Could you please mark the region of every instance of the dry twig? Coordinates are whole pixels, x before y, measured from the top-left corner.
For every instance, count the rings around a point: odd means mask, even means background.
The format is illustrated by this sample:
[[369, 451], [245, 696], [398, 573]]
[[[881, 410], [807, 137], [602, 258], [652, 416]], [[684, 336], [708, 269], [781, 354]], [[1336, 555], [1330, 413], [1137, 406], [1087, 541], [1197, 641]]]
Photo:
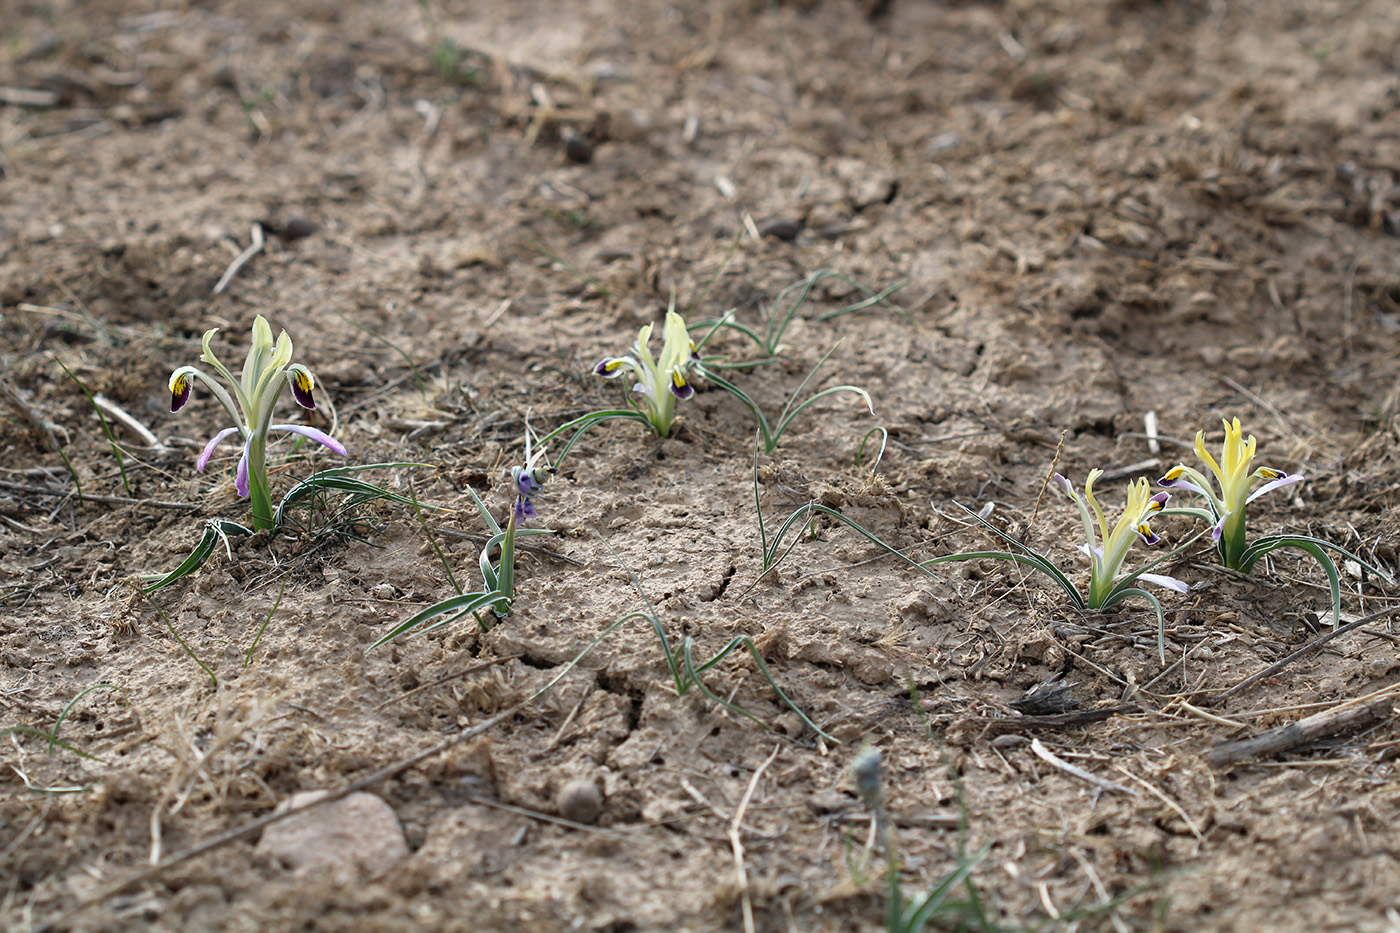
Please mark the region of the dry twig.
[[1087, 771], [1069, 763], [1051, 753], [1038, 738], [1031, 741], [1031, 749], [1037, 756], [1054, 767], [1072, 776], [1089, 783], [1106, 791], [1125, 794], [1134, 797], [1139, 796], [1137, 792], [1131, 789], [1103, 779]]
[[741, 836], [743, 818], [763, 772], [772, 764], [781, 749], [781, 745], [777, 745], [765, 761], [756, 769], [735, 813], [728, 833], [735, 862], [736, 878], [741, 894], [741, 902], [745, 933], [755, 933], [755, 926], [746, 870], [744, 852]]
[[1391, 715], [1391, 709], [1400, 688], [1390, 687], [1327, 711], [1310, 716], [1289, 725], [1268, 731], [1258, 736], [1220, 744], [1209, 750], [1203, 758], [1212, 767], [1226, 767], [1254, 757], [1286, 752], [1331, 736], [1360, 729]]

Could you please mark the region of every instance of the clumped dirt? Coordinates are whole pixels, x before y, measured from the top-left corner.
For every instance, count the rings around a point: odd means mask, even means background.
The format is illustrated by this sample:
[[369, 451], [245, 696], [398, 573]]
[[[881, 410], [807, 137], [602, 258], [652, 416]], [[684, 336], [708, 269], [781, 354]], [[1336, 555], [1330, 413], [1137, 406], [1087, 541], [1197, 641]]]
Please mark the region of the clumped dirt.
[[[590, 368], [674, 303], [694, 322], [733, 313], [759, 327], [785, 287], [825, 269], [768, 363], [730, 375], [773, 412], [833, 346], [821, 378], [865, 387], [876, 411], [833, 395], [799, 416], [757, 473], [769, 533], [799, 504], [820, 499], [917, 560], [993, 545], [954, 504], [967, 505], [1080, 574], [1073, 509], [1042, 492], [1049, 472], [1117, 471], [1100, 489], [1118, 503], [1131, 476], [1157, 477], [1233, 416], [1258, 436], [1262, 460], [1308, 478], [1253, 505], [1256, 529], [1319, 535], [1393, 569], [1400, 500], [1396, 413], [1400, 389], [1400, 9], [1387, 0], [1234, 2], [621, 2], [145, 3], [7, 0], [0, 70], [0, 729], [6, 766], [0, 779], [0, 926], [87, 930], [292, 929], [731, 930], [883, 929], [869, 815], [853, 792], [848, 767], [864, 742], [880, 748], [907, 891], [925, 889], [985, 845], [974, 879], [994, 929], [1396, 930], [1400, 808], [1393, 698], [1369, 726], [1284, 753], [1211, 768], [1209, 749], [1393, 687], [1400, 672], [1395, 622], [1379, 618], [1216, 705], [1213, 698], [1326, 631], [1327, 583], [1315, 563], [1282, 554], [1246, 577], [1219, 570], [1199, 542], [1165, 566], [1193, 587], [1167, 599], [1166, 665], [1145, 603], [1084, 618], [1045, 579], [1007, 563], [954, 564], [921, 575], [832, 520], [815, 523], [777, 570], [761, 576], [751, 417], [732, 397], [704, 383], [665, 442], [619, 423], [591, 432], [538, 497], [541, 551], [522, 556], [514, 613], [484, 634], [468, 622], [369, 651], [391, 624], [454, 592], [411, 508], [379, 504], [347, 517], [314, 515], [306, 532], [237, 540], [184, 583], [142, 598], [136, 581], [177, 565], [211, 517], [245, 518], [228, 455], [196, 474], [194, 456], [224, 418], [206, 394], [171, 416], [165, 382], [213, 326], [222, 352], [239, 359], [256, 313], [289, 332], [336, 412], [317, 415], [360, 463], [416, 461], [369, 476], [439, 507], [427, 522], [460, 583], [473, 585], [481, 525], [467, 487], [504, 515], [507, 467], [522, 460], [524, 437], [620, 399]], [[290, 868], [245, 836], [111, 890], [143, 869], [263, 816], [296, 792], [342, 788], [508, 710], [554, 678], [617, 619], [650, 602], [672, 647], [689, 637], [698, 664], [745, 636], [823, 740], [783, 704], [742, 647], [703, 675], [708, 690], [757, 717], [740, 717], [695, 688], [678, 696], [656, 631], [635, 619], [606, 637], [536, 703], [372, 787], [402, 822], [410, 855], [375, 877]], [[1025, 719], [1013, 702], [1058, 676], [1082, 722]], [[1387, 607], [1396, 592], [1354, 565], [1343, 568], [1347, 621]], [[126, 478], [78, 381], [152, 431], [158, 446], [113, 419]], [[274, 453], [276, 492], [337, 458], [280, 444]], [[212, 290], [257, 224], [268, 241], [217, 296]], [[724, 330], [705, 349], [734, 361], [760, 358], [752, 343]], [[866, 294], [903, 282], [885, 304], [832, 316]], [[1197, 530], [1181, 518], [1157, 524], [1173, 545]], [[872, 475], [870, 430], [880, 426], [890, 446]]]

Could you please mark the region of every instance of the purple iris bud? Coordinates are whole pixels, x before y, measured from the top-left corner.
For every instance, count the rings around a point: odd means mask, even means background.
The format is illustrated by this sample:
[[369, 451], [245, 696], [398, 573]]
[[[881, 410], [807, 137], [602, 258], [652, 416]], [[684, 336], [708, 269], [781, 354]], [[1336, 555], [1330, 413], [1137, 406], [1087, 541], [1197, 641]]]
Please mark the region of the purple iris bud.
[[172, 400], [170, 409], [171, 413], [178, 412], [189, 400], [192, 390], [192, 381], [188, 376], [180, 375], [171, 381]]

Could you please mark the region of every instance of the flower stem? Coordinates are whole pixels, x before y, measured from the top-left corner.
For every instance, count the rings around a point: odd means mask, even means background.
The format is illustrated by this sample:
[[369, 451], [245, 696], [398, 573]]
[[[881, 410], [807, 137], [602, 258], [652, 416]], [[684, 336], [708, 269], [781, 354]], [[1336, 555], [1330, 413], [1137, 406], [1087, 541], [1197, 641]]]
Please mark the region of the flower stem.
[[275, 526], [266, 469], [266, 435], [255, 434], [248, 444], [248, 467], [249, 495], [252, 512], [254, 530], [273, 530]]

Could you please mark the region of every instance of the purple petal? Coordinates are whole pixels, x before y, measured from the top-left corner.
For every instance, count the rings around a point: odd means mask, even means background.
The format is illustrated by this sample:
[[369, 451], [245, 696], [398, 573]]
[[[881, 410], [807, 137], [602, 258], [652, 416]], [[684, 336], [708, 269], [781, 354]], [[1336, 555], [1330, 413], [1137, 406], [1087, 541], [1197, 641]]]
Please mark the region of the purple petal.
[[1212, 540], [1217, 542], [1221, 539], [1223, 532], [1223, 527], [1229, 514], [1221, 516], [1211, 530], [1211, 534]]
[[1190, 589], [1188, 584], [1176, 578], [1159, 574], [1143, 573], [1138, 575], [1137, 579], [1169, 589], [1179, 593], [1186, 593]]
[[1135, 529], [1143, 543], [1149, 546], [1155, 546], [1161, 542], [1161, 538], [1144, 522]]
[[1170, 493], [1163, 491], [1152, 496], [1149, 500], [1149, 510], [1156, 511], [1164, 507], [1170, 499]]
[[1059, 473], [1053, 475], [1054, 480], [1064, 493], [1066, 495], [1072, 499], [1075, 498], [1074, 488], [1068, 479]]
[[329, 435], [317, 429], [302, 425], [282, 424], [269, 425], [268, 431], [280, 431], [299, 434], [317, 442], [339, 455], [343, 456], [347, 454], [346, 448], [338, 441]]
[[1164, 477], [1158, 481], [1158, 485], [1163, 487], [1170, 488], [1185, 489], [1203, 495], [1208, 495], [1207, 492], [1195, 484], [1185, 479], [1170, 479]]
[[521, 524], [528, 518], [532, 518], [537, 516], [537, 510], [530, 499], [522, 496], [517, 498], [514, 509], [514, 519], [517, 524]]
[[676, 398], [683, 400], [688, 399], [694, 395], [694, 388], [685, 379], [684, 374], [679, 371], [676, 371], [671, 374], [670, 385], [671, 391]]
[[628, 358], [605, 358], [598, 363], [594, 368], [594, 374], [609, 378], [613, 378], [619, 376], [623, 370], [627, 368], [630, 361]]
[[235, 476], [235, 488], [239, 497], [246, 499], [249, 495], [249, 458], [247, 445], [245, 443]]
[[216, 448], [226, 439], [240, 431], [239, 427], [233, 427], [222, 430], [212, 437], [198, 458], [196, 463], [197, 471], [204, 472]]
[[187, 376], [181, 376], [173, 379], [171, 385], [172, 397], [170, 411], [174, 413], [179, 411], [189, 400], [192, 390], [192, 380]]
[[1303, 474], [1281, 474], [1266, 468], [1257, 471], [1257, 475], [1274, 475], [1278, 477], [1260, 487], [1251, 494], [1245, 502], [1251, 502], [1268, 492], [1303, 480]]
[[297, 370], [287, 372], [288, 381], [292, 389], [294, 398], [297, 404], [304, 409], [314, 410], [315, 406], [313, 395], [314, 385], [310, 376], [305, 371]]

